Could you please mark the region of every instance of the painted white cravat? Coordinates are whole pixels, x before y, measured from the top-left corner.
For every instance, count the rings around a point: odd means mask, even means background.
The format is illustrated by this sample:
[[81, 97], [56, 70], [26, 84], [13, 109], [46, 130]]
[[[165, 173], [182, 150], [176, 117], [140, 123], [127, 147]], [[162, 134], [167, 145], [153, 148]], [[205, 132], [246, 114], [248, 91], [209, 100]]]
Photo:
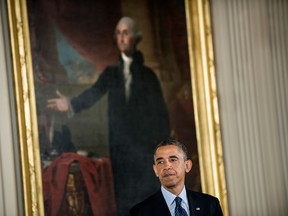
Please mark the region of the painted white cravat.
[[123, 70], [124, 77], [125, 89], [125, 94], [126, 100], [127, 102], [130, 96], [130, 87], [132, 80], [132, 76], [130, 72], [130, 66], [133, 60], [133, 59], [127, 56], [123, 53], [121, 55], [124, 63]]

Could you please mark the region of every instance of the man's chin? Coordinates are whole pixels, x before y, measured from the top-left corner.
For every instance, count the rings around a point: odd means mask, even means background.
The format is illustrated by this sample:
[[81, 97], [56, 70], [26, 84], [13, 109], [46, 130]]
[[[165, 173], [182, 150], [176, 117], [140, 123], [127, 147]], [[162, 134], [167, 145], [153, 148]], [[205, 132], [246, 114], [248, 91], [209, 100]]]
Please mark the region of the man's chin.
[[175, 185], [176, 179], [175, 181], [175, 176], [166, 176], [168, 177], [164, 177], [162, 180], [162, 184], [166, 186], [167, 187], [173, 187]]
[[170, 182], [168, 183], [164, 183], [163, 186], [168, 189], [172, 189], [176, 187], [176, 184], [174, 182]]

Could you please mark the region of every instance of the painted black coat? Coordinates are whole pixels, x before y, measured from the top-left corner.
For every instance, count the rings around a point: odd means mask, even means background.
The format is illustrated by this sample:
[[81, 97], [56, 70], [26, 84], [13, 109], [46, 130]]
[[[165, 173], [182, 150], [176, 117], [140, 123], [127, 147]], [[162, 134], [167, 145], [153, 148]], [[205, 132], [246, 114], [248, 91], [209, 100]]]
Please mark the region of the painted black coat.
[[166, 105], [163, 96], [160, 84], [156, 76], [152, 70], [144, 65], [144, 60], [141, 53], [138, 51], [134, 53], [130, 69], [132, 76], [132, 80], [130, 92], [130, 98], [126, 102], [125, 93], [123, 67], [123, 61], [121, 58], [117, 64], [107, 67], [96, 82], [96, 83], [77, 97], [74, 98], [70, 101], [75, 112], [79, 112], [90, 107], [94, 104], [103, 96], [108, 93], [109, 142], [110, 148], [110, 156], [112, 164], [119, 215], [128, 215], [128, 211], [130, 207], [144, 198], [153, 193], [158, 186], [158, 182], [154, 175], [152, 168], [153, 156], [153, 151], [157, 143], [163, 139], [169, 137], [169, 117]]

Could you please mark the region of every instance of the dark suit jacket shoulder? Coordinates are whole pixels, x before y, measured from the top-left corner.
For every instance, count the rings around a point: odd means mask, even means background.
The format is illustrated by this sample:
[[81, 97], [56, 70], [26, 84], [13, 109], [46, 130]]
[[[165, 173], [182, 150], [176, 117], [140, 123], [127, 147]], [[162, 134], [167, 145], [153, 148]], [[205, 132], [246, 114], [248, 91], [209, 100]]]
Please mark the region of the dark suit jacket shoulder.
[[[190, 216], [201, 216], [199, 215], [206, 216], [223, 216], [219, 201], [217, 198], [207, 194], [187, 190], [187, 194], [189, 205], [190, 212]], [[130, 212], [130, 216], [169, 216], [171, 215], [167, 205], [160, 189], [159, 191], [145, 200], [138, 204], [133, 207]]]

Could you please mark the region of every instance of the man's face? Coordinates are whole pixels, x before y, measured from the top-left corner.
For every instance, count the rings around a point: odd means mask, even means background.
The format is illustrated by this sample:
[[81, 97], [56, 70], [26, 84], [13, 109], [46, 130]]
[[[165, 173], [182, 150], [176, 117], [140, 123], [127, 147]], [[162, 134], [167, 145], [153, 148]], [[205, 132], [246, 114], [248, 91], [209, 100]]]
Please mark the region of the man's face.
[[117, 44], [119, 51], [124, 53], [128, 56], [131, 56], [135, 50], [135, 43], [132, 30], [130, 26], [125, 22], [119, 22], [116, 28], [116, 33], [115, 31], [116, 36]]
[[192, 166], [192, 161], [190, 160], [184, 160], [184, 156], [182, 152], [179, 148], [178, 146], [170, 145], [166, 145], [168, 146], [163, 146], [158, 148], [154, 157], [154, 163], [153, 168], [156, 175], [159, 179], [161, 183], [165, 188], [170, 189], [176, 188], [178, 186], [182, 187], [183, 185], [184, 187], [185, 179], [185, 173], [187, 173], [191, 170]]

